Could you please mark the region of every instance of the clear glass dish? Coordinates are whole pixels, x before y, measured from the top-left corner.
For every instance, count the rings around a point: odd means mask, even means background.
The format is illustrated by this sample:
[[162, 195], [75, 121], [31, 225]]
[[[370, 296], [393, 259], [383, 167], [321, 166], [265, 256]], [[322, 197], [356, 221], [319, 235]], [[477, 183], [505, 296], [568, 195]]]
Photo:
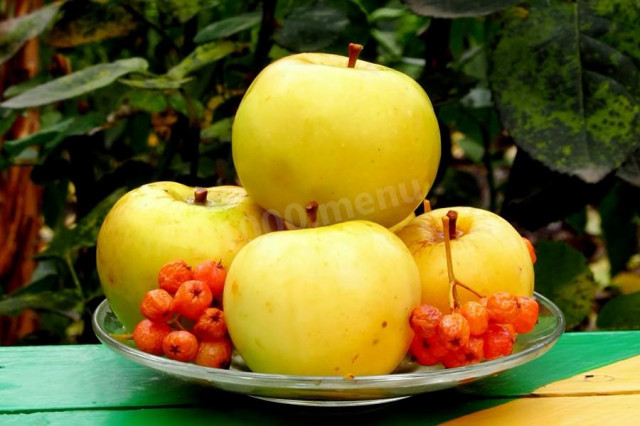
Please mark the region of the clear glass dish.
[[417, 394], [458, 386], [526, 363], [544, 354], [558, 339], [565, 329], [565, 320], [559, 308], [546, 298], [536, 293], [536, 298], [540, 304], [539, 322], [532, 332], [518, 336], [513, 355], [459, 368], [446, 369], [437, 366], [433, 367], [420, 366], [407, 357], [393, 373], [387, 375], [346, 377], [338, 376], [300, 376], [256, 373], [249, 370], [239, 355], [235, 353], [230, 370], [202, 367], [194, 364], [174, 361], [164, 357], [151, 355], [138, 350], [134, 347], [113, 338], [111, 334], [124, 333], [124, 328], [112, 311], [106, 299], [99, 305], [93, 316], [93, 328], [99, 340], [118, 354], [142, 365], [182, 379], [232, 392], [243, 394], [276, 402], [300, 405], [345, 407], [375, 404], [393, 401]]

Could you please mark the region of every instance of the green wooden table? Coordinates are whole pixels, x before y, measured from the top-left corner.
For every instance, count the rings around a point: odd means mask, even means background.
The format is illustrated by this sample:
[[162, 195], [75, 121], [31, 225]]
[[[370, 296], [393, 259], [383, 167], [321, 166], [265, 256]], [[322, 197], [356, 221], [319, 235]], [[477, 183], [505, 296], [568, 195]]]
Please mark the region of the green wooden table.
[[638, 424], [640, 416], [640, 331], [620, 332], [565, 333], [550, 351], [534, 361], [492, 377], [454, 389], [417, 395], [400, 401], [368, 407], [340, 408], [307, 408], [273, 403], [184, 382], [131, 362], [102, 345], [23, 347], [0, 347], [0, 425], [113, 425], [290, 424], [440, 424], [450, 421], [454, 424], [601, 424], [605, 421], [611, 425]]

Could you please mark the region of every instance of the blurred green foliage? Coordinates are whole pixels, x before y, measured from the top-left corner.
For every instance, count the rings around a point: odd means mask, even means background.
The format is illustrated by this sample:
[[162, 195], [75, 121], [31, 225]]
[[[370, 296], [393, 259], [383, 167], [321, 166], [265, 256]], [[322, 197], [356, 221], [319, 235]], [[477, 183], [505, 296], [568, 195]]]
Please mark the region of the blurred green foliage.
[[[634, 0], [523, 1], [501, 0], [462, 1], [458, 0], [262, 0], [234, 1], [226, 0], [70, 0], [51, 3], [31, 15], [0, 23], [0, 63], [7, 61], [27, 39], [39, 38], [41, 73], [33, 79], [5, 89], [0, 106], [0, 132], [5, 133], [25, 108], [40, 108], [41, 130], [22, 139], [5, 141], [0, 152], [0, 167], [33, 166], [32, 180], [44, 189], [43, 218], [52, 236], [31, 283], [19, 291], [0, 299], [0, 315], [12, 315], [27, 307], [41, 311], [43, 327], [24, 343], [92, 341], [89, 315], [102, 296], [95, 270], [95, 238], [104, 214], [124, 191], [161, 178], [204, 187], [235, 182], [230, 146], [233, 115], [251, 80], [270, 62], [295, 52], [316, 51], [345, 54], [349, 41], [365, 45], [360, 58], [393, 67], [415, 78], [430, 95], [442, 128], [443, 158], [436, 184], [429, 196], [434, 206], [472, 205], [499, 212], [539, 247], [540, 261], [536, 267], [536, 288], [556, 301], [565, 311], [571, 328], [640, 328], [637, 293], [623, 294], [612, 285], [618, 273], [636, 274], [633, 259], [637, 257], [640, 171], [640, 31], [640, 3]], [[593, 318], [604, 303], [603, 318], [596, 323]], [[55, 66], [63, 57], [71, 70]]]

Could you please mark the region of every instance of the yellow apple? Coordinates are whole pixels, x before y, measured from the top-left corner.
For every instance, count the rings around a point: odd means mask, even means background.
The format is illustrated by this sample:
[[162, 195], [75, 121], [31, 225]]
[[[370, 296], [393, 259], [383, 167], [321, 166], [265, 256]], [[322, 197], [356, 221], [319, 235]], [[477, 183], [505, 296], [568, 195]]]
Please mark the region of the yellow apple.
[[[422, 285], [422, 302], [434, 305], [445, 312], [449, 312], [449, 280], [446, 261], [442, 218], [450, 210], [456, 211], [458, 215], [456, 222], [456, 236], [450, 241], [453, 269], [456, 279], [482, 295], [487, 295], [500, 290], [509, 291], [517, 295], [531, 296], [534, 289], [534, 277], [533, 264], [527, 247], [519, 233], [505, 219], [487, 210], [469, 207], [455, 207], [433, 210], [417, 217], [397, 233], [409, 248], [419, 268]], [[458, 293], [462, 302], [478, 298], [470, 292], [458, 286]]]
[[370, 220], [389, 228], [404, 219], [422, 202], [433, 183], [439, 164], [441, 147], [439, 127], [429, 98], [419, 84], [402, 72], [358, 59], [353, 68], [347, 66], [348, 58], [339, 55], [318, 53], [302, 53], [285, 57], [267, 66], [255, 79], [240, 103], [232, 128], [232, 152], [237, 173], [242, 184], [258, 204], [298, 227], [306, 227], [310, 225], [305, 209], [310, 203], [317, 202], [317, 225], [325, 225], [351, 220]]
[[411, 212], [406, 218], [394, 225], [390, 227], [389, 228], [390, 231], [395, 233], [397, 232], [403, 228], [415, 218], [416, 216], [414, 212]]
[[270, 233], [257, 238], [241, 249], [228, 272], [223, 302], [229, 333], [236, 348], [250, 368], [255, 372], [309, 375], [361, 375], [386, 374], [392, 371], [404, 357], [413, 334], [409, 325], [410, 311], [420, 303], [420, 283], [417, 267], [409, 252], [400, 239], [384, 227], [368, 221], [350, 221], [324, 227]]
[[103, 221], [97, 240], [97, 269], [101, 285], [113, 311], [127, 329], [131, 330], [142, 317], [139, 310], [139, 304], [147, 291], [158, 287], [157, 274], [162, 265], [171, 260], [182, 259], [192, 266], [204, 260], [220, 260], [227, 269], [239, 249], [254, 238], [273, 228], [269, 217], [247, 194], [241, 187], [227, 186], [214, 187], [199, 191], [199, 200], [194, 195], [194, 189], [176, 182], [155, 182], [132, 190], [119, 199]]

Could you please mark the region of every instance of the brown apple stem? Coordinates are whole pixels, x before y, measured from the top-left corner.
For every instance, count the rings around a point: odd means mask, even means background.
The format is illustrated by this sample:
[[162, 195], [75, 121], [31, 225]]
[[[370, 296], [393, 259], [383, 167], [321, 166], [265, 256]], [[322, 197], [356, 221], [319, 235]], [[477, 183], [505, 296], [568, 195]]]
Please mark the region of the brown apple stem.
[[309, 201], [305, 207], [305, 209], [306, 213], [309, 220], [309, 227], [314, 228], [317, 226], [317, 215], [318, 205], [317, 201]]
[[447, 216], [449, 219], [449, 226], [448, 224], [449, 231], [449, 235], [451, 239], [455, 239], [457, 236], [457, 231], [456, 226], [457, 222], [458, 214], [455, 210], [450, 210], [447, 212]]
[[430, 200], [425, 199], [423, 202], [423, 208], [425, 213], [427, 213], [431, 211], [432, 210], [431, 205], [429, 201]]
[[194, 203], [199, 205], [203, 205], [206, 204], [207, 200], [208, 191], [204, 188], [195, 188], [194, 193]]
[[450, 310], [452, 311], [456, 308], [457, 302], [456, 281], [453, 269], [452, 260], [451, 248], [450, 243], [451, 238], [450, 235], [450, 231], [451, 227], [449, 215], [445, 215], [442, 219], [444, 235], [445, 253], [447, 268], [448, 277], [449, 283], [449, 291], [448, 295]]
[[363, 47], [361, 44], [351, 43], [350, 43], [348, 47], [349, 56], [348, 61], [348, 68], [355, 68], [356, 62], [361, 51], [362, 51]]

